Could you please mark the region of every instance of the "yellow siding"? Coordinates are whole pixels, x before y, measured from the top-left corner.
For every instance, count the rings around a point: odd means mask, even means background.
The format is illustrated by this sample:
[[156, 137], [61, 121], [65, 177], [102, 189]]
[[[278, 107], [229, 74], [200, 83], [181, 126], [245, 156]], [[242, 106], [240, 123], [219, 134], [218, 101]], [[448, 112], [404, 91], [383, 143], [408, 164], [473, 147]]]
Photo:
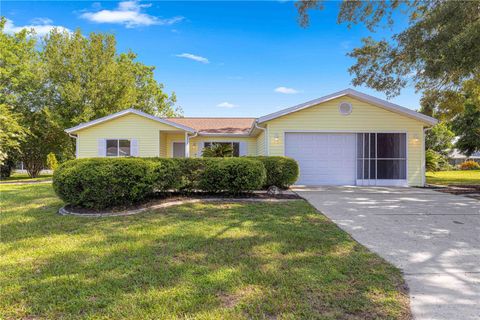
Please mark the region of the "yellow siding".
[[[268, 131], [268, 156], [283, 155], [285, 151], [284, 140], [284, 133], [290, 131], [328, 131], [333, 132], [337, 131], [358, 132], [406, 132], [408, 143], [407, 153], [408, 161], [407, 167], [408, 173], [408, 181], [409, 185], [416, 186], [422, 185], [423, 181], [423, 170], [422, 170], [424, 155], [423, 144], [423, 123], [419, 121], [391, 112], [370, 104], [348, 97], [343, 97], [284, 116], [267, 122]], [[338, 104], [342, 101], [347, 101], [352, 103], [353, 109], [352, 113], [347, 116], [341, 115], [338, 110]], [[274, 141], [274, 137], [278, 137], [278, 142]]]
[[159, 136], [160, 130], [171, 131], [178, 131], [179, 129], [144, 117], [133, 114], [127, 114], [127, 115], [90, 127], [84, 129], [77, 132], [78, 138], [78, 158], [98, 157], [98, 139], [137, 139], [138, 143], [139, 157], [151, 157], [160, 155], [160, 138]]
[[160, 146], [159, 145], [160, 150], [160, 157], [167, 157], [167, 133], [162, 131], [160, 131], [160, 142], [159, 140]]
[[263, 130], [257, 137], [256, 140], [256, 155], [266, 155], [265, 135], [264, 131]]
[[166, 143], [166, 156], [167, 158], [171, 158], [173, 156], [173, 152], [172, 145], [173, 147], [173, 142], [185, 142], [185, 133], [169, 133], [167, 134]]

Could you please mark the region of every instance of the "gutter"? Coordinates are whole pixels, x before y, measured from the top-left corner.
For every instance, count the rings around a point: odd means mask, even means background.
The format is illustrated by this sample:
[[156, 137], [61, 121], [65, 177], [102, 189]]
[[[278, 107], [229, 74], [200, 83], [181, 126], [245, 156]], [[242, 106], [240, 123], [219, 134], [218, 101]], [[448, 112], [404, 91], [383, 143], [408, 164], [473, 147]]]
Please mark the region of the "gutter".
[[264, 132], [265, 146], [265, 155], [268, 156], [268, 138], [267, 129], [262, 127], [258, 126], [258, 118], [254, 123], [254, 127], [258, 129], [263, 131]]

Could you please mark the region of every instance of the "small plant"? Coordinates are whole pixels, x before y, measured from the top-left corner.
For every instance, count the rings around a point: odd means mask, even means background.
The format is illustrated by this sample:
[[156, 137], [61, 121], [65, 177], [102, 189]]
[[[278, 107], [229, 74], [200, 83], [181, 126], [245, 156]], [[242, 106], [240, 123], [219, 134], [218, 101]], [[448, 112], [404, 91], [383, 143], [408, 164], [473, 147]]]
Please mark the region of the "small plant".
[[476, 162], [473, 160], [467, 160], [459, 165], [459, 169], [462, 170], [476, 170], [480, 169], [480, 164]]
[[52, 152], [48, 154], [47, 157], [46, 163], [48, 168], [53, 171], [55, 171], [56, 170], [58, 166], [58, 162], [56, 157], [54, 153]]
[[233, 153], [234, 151], [232, 145], [229, 143], [214, 143], [209, 146], [204, 148], [202, 153], [203, 157], [233, 157]]

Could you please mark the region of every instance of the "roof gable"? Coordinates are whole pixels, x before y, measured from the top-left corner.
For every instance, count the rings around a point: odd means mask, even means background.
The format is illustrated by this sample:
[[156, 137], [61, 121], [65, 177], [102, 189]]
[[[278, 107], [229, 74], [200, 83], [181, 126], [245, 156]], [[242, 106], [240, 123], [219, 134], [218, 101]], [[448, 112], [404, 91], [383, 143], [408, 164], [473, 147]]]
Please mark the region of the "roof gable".
[[194, 129], [184, 125], [170, 121], [166, 119], [160, 118], [132, 108], [130, 108], [112, 114], [104, 117], [93, 120], [89, 122], [80, 124], [74, 127], [66, 129], [65, 132], [69, 133], [73, 133], [80, 130], [93, 126], [124, 116], [128, 114], [134, 114], [171, 126], [191, 133], [195, 132]]
[[363, 101], [392, 112], [420, 121], [429, 125], [433, 125], [439, 122], [435, 119], [412, 110], [389, 102], [351, 89], [347, 89], [331, 94], [327, 95], [317, 99], [313, 100], [288, 108], [275, 112], [257, 119], [257, 123], [262, 123], [308, 108], [315, 106], [319, 104], [345, 96], [349, 96], [356, 99]]

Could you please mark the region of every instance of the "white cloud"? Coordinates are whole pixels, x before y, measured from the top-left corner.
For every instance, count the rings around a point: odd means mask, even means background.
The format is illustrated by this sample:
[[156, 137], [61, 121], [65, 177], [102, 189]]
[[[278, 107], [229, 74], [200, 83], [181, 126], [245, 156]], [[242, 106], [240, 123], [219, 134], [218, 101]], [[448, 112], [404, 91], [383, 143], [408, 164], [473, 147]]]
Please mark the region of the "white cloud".
[[166, 19], [163, 19], [141, 12], [144, 8], [148, 8], [152, 4], [141, 4], [137, 1], [124, 1], [119, 3], [117, 8], [113, 10], [108, 10], [106, 9], [94, 12], [86, 12], [80, 15], [81, 17], [90, 21], [98, 23], [105, 23], [120, 24], [124, 25], [128, 28], [132, 28], [141, 26], [160, 25], [171, 25], [181, 21], [185, 18], [181, 17], [174, 17]]
[[278, 93], [287, 94], [295, 94], [299, 92], [298, 90], [291, 88], [281, 86], [274, 89], [274, 91]]
[[7, 19], [5, 24], [4, 31], [9, 34], [17, 33], [25, 29], [34, 31], [37, 37], [42, 37], [50, 33], [51, 30], [55, 28], [61, 32], [66, 32], [71, 33], [71, 30], [62, 26], [54, 25], [51, 19], [46, 18], [36, 18], [32, 20], [32, 24], [28, 25], [20, 26], [15, 26], [12, 20]]
[[233, 104], [228, 102], [221, 102], [223, 103], [219, 103], [217, 106], [217, 107], [228, 108], [233, 108], [237, 106]]
[[184, 58], [192, 60], [206, 64], [207, 64], [210, 62], [207, 58], [189, 53], [184, 53], [180, 54], [177, 54], [176, 57]]

